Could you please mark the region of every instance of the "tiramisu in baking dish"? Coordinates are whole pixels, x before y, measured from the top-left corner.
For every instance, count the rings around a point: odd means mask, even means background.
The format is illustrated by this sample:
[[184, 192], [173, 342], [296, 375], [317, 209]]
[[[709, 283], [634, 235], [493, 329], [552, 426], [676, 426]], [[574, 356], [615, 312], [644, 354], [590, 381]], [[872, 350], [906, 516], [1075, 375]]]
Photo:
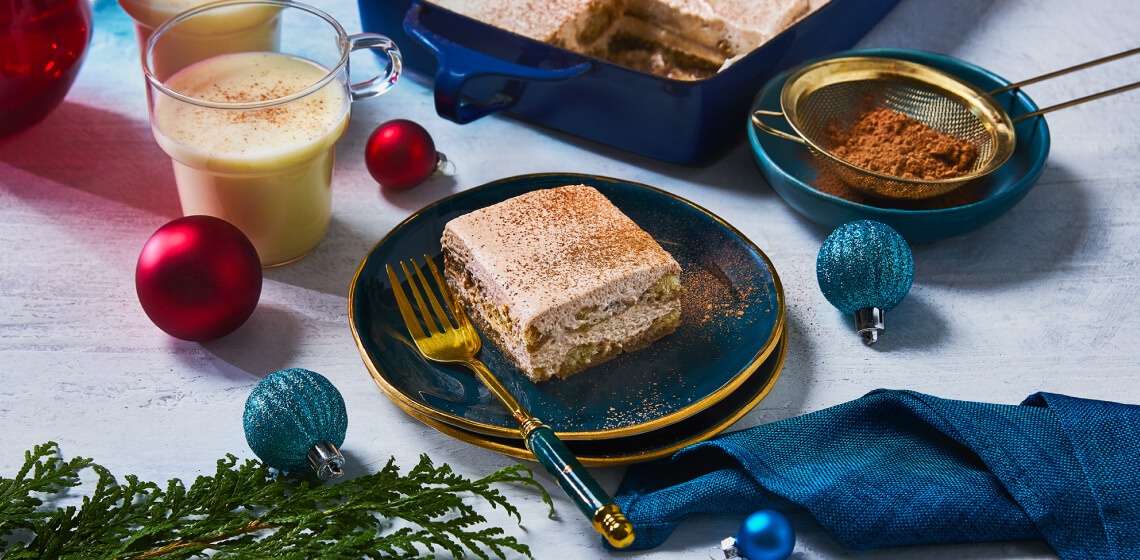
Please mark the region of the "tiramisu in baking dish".
[[431, 0], [435, 5], [529, 38], [545, 42], [632, 68], [676, 79], [695, 80], [712, 76], [726, 64], [760, 46], [823, 4], [827, 0]]
[[533, 191], [456, 218], [446, 224], [442, 238], [446, 280], [469, 317], [500, 350], [533, 381], [540, 382], [555, 376], [565, 377], [626, 352], [637, 350], [674, 331], [681, 321], [680, 265], [650, 236], [593, 187], [578, 185]]

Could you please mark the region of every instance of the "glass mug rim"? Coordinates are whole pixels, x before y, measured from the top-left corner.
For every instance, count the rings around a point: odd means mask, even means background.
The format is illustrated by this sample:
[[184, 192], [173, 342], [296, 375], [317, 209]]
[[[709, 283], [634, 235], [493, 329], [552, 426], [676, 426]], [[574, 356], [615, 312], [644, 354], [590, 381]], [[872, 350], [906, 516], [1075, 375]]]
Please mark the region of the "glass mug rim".
[[[169, 19], [153, 31], [147, 42], [142, 64], [145, 77], [149, 85], [166, 95], [182, 102], [213, 109], [259, 109], [283, 105], [306, 97], [323, 88], [335, 79], [348, 63], [350, 52], [348, 34], [341, 24], [326, 12], [310, 5], [289, 0], [223, 0], [202, 5], [183, 12]], [[296, 8], [321, 18], [332, 26], [336, 33], [341, 57], [336, 64], [329, 68], [329, 72], [319, 80], [300, 90], [284, 96], [268, 100], [244, 102], [221, 102], [208, 100], [186, 95], [170, 88], [155, 76], [150, 66], [150, 56], [160, 35], [168, 29], [184, 21], [207, 11], [241, 5], [258, 5], [288, 7]]]

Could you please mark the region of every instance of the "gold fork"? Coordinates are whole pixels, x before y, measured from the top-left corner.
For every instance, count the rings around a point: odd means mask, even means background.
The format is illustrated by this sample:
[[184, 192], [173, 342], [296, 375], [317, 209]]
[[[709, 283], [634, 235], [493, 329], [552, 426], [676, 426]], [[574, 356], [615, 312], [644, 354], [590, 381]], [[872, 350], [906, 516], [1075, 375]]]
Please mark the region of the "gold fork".
[[[430, 256], [424, 255], [440, 293], [451, 312], [455, 322], [454, 327], [415, 260], [410, 261], [414, 276], [407, 262], [399, 263], [429, 332], [425, 333], [391, 265], [385, 265], [402, 317], [420, 353], [427, 359], [438, 362], [463, 364], [475, 372], [478, 377], [510, 412], [518, 423], [525, 445], [572, 499], [580, 511], [591, 519], [594, 528], [614, 547], [623, 548], [632, 543], [634, 538], [632, 525], [620, 509], [597, 483], [551, 429], [521, 406], [476, 356], [481, 347], [481, 339], [455, 298]], [[417, 278], [434, 312], [435, 321], [416, 283]]]

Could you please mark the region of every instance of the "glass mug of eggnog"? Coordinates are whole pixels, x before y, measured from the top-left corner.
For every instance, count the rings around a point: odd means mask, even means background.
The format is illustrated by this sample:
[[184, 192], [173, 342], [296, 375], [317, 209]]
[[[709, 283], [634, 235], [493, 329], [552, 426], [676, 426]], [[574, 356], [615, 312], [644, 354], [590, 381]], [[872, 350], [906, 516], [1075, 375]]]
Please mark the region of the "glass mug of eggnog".
[[[238, 49], [267, 51], [276, 49], [280, 39], [279, 29], [278, 10], [271, 6], [252, 4], [239, 9], [235, 8], [223, 14], [219, 12], [214, 16], [203, 16], [191, 23], [185, 23], [176, 30], [168, 31], [164, 44], [164, 52], [154, 60], [154, 69], [157, 74], [168, 73], [171, 67], [181, 67], [210, 55], [224, 54]], [[161, 24], [184, 11], [206, 4], [215, 0], [119, 0], [119, 4], [133, 20], [140, 53], [145, 57], [147, 40]]]
[[[287, 263], [307, 255], [324, 236], [331, 218], [331, 186], [335, 145], [347, 126], [352, 102], [385, 93], [398, 81], [402, 67], [399, 50], [389, 38], [371, 32], [349, 36], [337, 21], [316, 8], [287, 0], [236, 0], [206, 4], [182, 13], [157, 27], [150, 36], [143, 55], [152, 130], [159, 145], [171, 157], [183, 214], [204, 214], [221, 218], [240, 228], [255, 245], [263, 267]], [[182, 39], [189, 30], [254, 17], [274, 21], [272, 40], [254, 44], [249, 41], [224, 42], [196, 53], [187, 50]], [[366, 47], [383, 53], [386, 65], [382, 73], [363, 83], [349, 82], [349, 53]]]

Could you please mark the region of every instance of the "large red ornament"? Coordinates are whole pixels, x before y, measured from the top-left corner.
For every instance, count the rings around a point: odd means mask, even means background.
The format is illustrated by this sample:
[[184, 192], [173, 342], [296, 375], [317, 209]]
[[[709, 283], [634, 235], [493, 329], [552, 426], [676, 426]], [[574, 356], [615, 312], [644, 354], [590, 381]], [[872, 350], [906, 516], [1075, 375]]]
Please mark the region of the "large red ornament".
[[366, 145], [365, 156], [366, 165], [373, 178], [384, 188], [401, 190], [413, 188], [425, 181], [439, 168], [442, 155], [437, 152], [431, 136], [421, 125], [409, 120], [397, 119], [382, 124], [371, 134]]
[[156, 231], [146, 243], [138, 259], [135, 278], [137, 294], [144, 310], [155, 325], [172, 336], [182, 339], [201, 342], [221, 337], [235, 330], [247, 320], [257, 306], [262, 286], [262, 271], [256, 250], [247, 237], [236, 227], [217, 217], [197, 215], [173, 220]]

